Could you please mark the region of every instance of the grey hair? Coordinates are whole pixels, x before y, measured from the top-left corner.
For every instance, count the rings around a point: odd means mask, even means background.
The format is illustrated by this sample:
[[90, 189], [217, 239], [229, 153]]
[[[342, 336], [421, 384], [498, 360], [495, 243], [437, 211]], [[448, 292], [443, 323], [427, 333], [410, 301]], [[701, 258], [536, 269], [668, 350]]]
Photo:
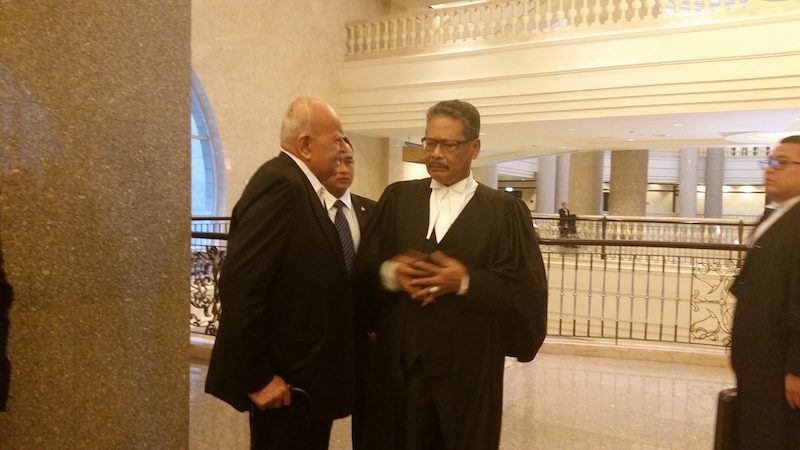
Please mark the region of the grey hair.
[[310, 104], [313, 100], [309, 97], [301, 97], [294, 100], [290, 105], [282, 122], [280, 136], [280, 142], [283, 144], [290, 144], [295, 141], [298, 136], [303, 132], [312, 129], [313, 121], [313, 116], [311, 112]]
[[467, 140], [473, 140], [478, 138], [480, 134], [480, 114], [476, 108], [471, 104], [467, 102], [459, 100], [450, 100], [440, 102], [428, 109], [426, 117], [428, 121], [437, 116], [445, 116], [462, 121], [464, 138]]

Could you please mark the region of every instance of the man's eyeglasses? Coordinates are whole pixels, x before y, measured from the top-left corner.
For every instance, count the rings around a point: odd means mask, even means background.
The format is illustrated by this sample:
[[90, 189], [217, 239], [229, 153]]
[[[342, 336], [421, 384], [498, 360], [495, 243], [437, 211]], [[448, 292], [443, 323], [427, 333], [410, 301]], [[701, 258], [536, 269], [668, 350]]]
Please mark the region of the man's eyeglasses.
[[460, 141], [452, 140], [438, 140], [430, 139], [423, 137], [421, 141], [423, 147], [425, 151], [433, 151], [438, 146], [445, 152], [454, 152], [460, 145], [476, 140], [474, 139], [469, 139]]
[[782, 170], [787, 168], [791, 165], [796, 165], [800, 164], [800, 162], [796, 161], [792, 161], [783, 159], [768, 159], [759, 161], [763, 169], [765, 169], [770, 166], [777, 170]]

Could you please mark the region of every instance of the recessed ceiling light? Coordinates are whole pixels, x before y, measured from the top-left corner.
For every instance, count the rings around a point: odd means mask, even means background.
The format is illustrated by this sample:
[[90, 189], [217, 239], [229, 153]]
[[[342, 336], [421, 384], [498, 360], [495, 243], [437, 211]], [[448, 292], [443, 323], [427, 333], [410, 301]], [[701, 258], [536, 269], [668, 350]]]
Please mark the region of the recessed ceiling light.
[[684, 126], [682, 125], [684, 124], [679, 123], [674, 123], [673, 126], [678, 127]]

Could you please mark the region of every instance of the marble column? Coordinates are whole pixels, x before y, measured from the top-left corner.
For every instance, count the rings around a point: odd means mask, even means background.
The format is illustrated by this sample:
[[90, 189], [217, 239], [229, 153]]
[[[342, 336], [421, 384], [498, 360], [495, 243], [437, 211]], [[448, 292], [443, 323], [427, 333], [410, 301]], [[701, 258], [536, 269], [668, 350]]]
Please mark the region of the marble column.
[[498, 184], [497, 165], [487, 165], [489, 166], [472, 167], [473, 176], [475, 180], [485, 185], [494, 189], [497, 189]]
[[556, 172], [556, 188], [555, 197], [553, 205], [553, 212], [555, 212], [561, 208], [561, 203], [564, 202], [570, 203], [570, 197], [571, 155], [569, 154], [557, 155]]
[[704, 218], [722, 218], [723, 202], [722, 198], [724, 179], [724, 167], [725, 161], [724, 148], [709, 148], [706, 150], [705, 169], [705, 190], [704, 213]]
[[536, 177], [536, 213], [545, 214], [550, 214], [555, 213], [557, 209], [554, 210], [556, 189], [556, 166], [557, 156], [538, 156], [538, 165]]
[[570, 211], [577, 215], [602, 215], [603, 181], [603, 167], [604, 151], [591, 151], [570, 154], [570, 161], [569, 198], [568, 204]]
[[684, 148], [680, 150], [679, 159], [679, 217], [697, 217], [697, 198], [698, 170], [699, 148]]
[[649, 150], [618, 150], [611, 152], [610, 190], [609, 195], [609, 215], [616, 216], [646, 216], [648, 169]]
[[189, 448], [189, 376], [190, 170], [190, 1], [150, 2], [116, 2], [43, 0], [35, 2], [1, 2], [0, 11], [0, 218], [0, 231], [7, 272], [16, 294], [10, 317], [9, 353], [13, 369], [8, 413], [0, 414], [0, 449]]

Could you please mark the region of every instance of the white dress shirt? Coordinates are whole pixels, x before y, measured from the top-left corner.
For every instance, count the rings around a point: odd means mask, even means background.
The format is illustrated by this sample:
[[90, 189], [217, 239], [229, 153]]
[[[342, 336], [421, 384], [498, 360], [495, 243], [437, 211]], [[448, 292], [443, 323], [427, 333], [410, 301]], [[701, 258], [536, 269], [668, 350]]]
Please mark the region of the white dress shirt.
[[[800, 195], [780, 203], [775, 203], [775, 211], [772, 213], [763, 221], [758, 225], [751, 235], [749, 241], [749, 246], [752, 247], [757, 240], [786, 212], [800, 202]], [[773, 206], [771, 205], [767, 207]]]
[[327, 192], [322, 184], [319, 180], [308, 167], [305, 162], [300, 159], [294, 155], [284, 150], [281, 151], [292, 158], [307, 177], [318, 197], [322, 205], [325, 206], [325, 202], [323, 196], [323, 194]]
[[341, 200], [345, 205], [342, 209], [350, 229], [354, 247], [357, 252], [360, 241], [360, 230], [355, 212], [353, 207], [351, 195], [348, 188], [345, 193], [338, 199], [326, 190], [323, 190], [322, 196], [323, 198], [323, 204], [326, 208], [330, 219], [335, 224], [336, 209], [334, 205], [337, 200]]
[[477, 188], [477, 183], [474, 179], [471, 170], [468, 177], [454, 184], [447, 186], [433, 179], [431, 181], [431, 186], [429, 224], [426, 239], [430, 239], [434, 228], [436, 231], [437, 242], [441, 242], [452, 224], [457, 218], [474, 195]]

